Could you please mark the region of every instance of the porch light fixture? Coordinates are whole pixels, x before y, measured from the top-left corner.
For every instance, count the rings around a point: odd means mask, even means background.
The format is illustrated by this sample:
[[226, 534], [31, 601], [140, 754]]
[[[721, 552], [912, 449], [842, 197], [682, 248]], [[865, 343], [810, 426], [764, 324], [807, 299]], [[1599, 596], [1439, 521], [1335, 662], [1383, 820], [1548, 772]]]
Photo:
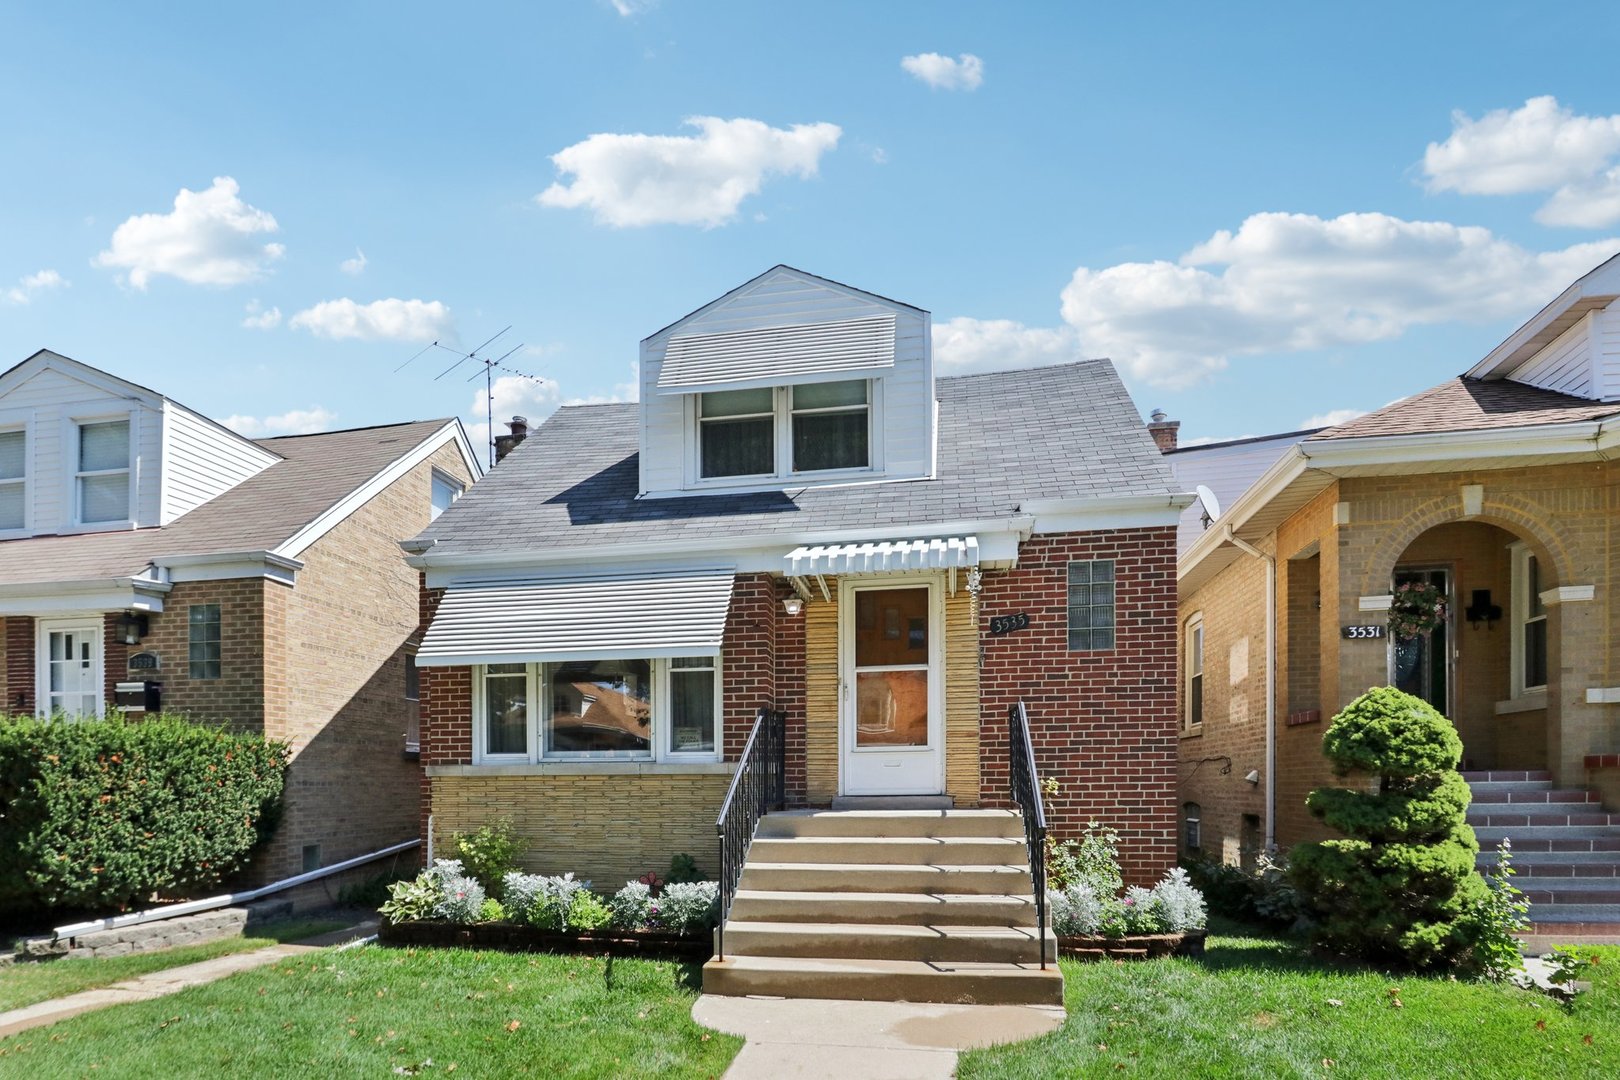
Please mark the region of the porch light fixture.
[[131, 646], [138, 645], [142, 638], [149, 632], [149, 624], [148, 617], [144, 614], [131, 611], [127, 611], [120, 616], [117, 622], [117, 631], [119, 639], [123, 644]]
[[1473, 628], [1477, 630], [1481, 622], [1485, 623], [1488, 629], [1494, 629], [1494, 623], [1502, 618], [1502, 608], [1492, 603], [1490, 590], [1486, 589], [1472, 590], [1472, 602], [1464, 613]]
[[1244, 776], [1244, 780], [1251, 785], [1258, 785], [1260, 778], [1259, 771], [1252, 769]]
[[782, 603], [784, 612], [788, 617], [796, 617], [803, 613], [804, 601], [799, 597], [795, 596], [783, 599]]

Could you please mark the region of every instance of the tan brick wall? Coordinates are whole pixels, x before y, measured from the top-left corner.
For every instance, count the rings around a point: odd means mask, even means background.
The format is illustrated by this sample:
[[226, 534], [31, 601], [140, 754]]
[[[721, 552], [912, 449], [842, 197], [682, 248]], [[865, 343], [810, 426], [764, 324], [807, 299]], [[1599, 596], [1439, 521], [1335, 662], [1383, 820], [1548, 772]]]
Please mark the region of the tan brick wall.
[[533, 844], [521, 861], [529, 872], [556, 874], [569, 872], [592, 881], [599, 891], [610, 892], [652, 870], [664, 876], [673, 854], [690, 853], [708, 879], [718, 876], [715, 820], [731, 778], [726, 775], [705, 774], [649, 775], [555, 774], [520, 776], [430, 776], [436, 846], [448, 854], [450, 836], [510, 817], [517, 832]]

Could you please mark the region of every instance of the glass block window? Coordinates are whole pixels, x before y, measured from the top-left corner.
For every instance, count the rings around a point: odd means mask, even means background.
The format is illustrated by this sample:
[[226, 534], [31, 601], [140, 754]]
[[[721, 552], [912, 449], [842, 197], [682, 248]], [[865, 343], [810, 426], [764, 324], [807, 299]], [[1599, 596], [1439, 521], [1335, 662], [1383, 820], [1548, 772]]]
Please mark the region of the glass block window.
[[1068, 646], [1071, 651], [1113, 650], [1115, 642], [1115, 585], [1113, 560], [1091, 560], [1070, 563], [1068, 569]]
[[221, 674], [221, 610], [218, 604], [190, 605], [188, 616], [188, 653], [190, 678], [196, 680], [218, 679]]

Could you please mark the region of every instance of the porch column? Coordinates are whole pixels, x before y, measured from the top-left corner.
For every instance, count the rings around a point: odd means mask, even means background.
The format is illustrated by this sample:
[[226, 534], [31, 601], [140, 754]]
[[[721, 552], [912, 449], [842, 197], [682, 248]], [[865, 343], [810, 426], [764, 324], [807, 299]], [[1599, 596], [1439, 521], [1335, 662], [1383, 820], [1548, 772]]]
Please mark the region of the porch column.
[[1572, 585], [1546, 590], [1540, 598], [1552, 614], [1550, 635], [1547, 715], [1548, 765], [1559, 786], [1581, 786], [1586, 782], [1585, 757], [1589, 754], [1612, 752], [1613, 747], [1605, 747], [1607, 724], [1604, 704], [1587, 703], [1586, 689], [1604, 685], [1602, 608], [1595, 600], [1595, 588], [1590, 585]]

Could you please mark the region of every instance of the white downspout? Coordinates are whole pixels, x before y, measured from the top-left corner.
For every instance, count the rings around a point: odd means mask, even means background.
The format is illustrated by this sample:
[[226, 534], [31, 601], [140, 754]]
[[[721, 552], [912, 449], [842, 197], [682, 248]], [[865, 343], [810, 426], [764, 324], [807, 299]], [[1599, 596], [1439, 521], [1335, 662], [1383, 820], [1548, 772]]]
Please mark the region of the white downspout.
[[1276, 589], [1276, 560], [1274, 555], [1268, 555], [1235, 535], [1234, 525], [1226, 524], [1224, 538], [1244, 553], [1263, 560], [1267, 565], [1265, 598], [1266, 618], [1266, 714], [1265, 737], [1265, 847], [1268, 856], [1277, 850], [1275, 830], [1276, 788], [1276, 646], [1277, 624]]

